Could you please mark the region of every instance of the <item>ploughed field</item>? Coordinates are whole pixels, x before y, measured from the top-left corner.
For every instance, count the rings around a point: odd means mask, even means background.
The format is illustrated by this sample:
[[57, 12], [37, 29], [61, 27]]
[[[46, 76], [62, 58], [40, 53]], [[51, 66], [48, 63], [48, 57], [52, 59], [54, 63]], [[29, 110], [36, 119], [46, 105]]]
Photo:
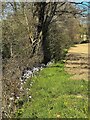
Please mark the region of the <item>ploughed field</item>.
[[88, 44], [79, 44], [74, 46], [70, 48], [66, 57], [66, 63], [65, 64], [66, 70], [69, 74], [73, 74], [72, 78], [78, 80], [82, 79], [87, 80], [89, 79], [89, 69], [90, 71], [89, 58], [90, 58], [89, 49], [90, 43], [86, 43]]

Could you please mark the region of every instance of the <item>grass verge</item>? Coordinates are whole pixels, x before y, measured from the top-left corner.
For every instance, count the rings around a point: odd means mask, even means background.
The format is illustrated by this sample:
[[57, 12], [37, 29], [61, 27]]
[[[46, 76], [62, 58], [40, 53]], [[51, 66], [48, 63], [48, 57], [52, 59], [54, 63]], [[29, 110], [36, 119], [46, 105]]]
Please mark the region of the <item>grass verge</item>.
[[60, 63], [56, 63], [42, 70], [39, 74], [35, 76], [31, 79], [28, 79], [27, 83], [24, 85], [25, 89], [27, 88], [29, 89], [28, 94], [28, 96], [31, 96], [31, 98], [27, 97], [23, 97], [22, 99], [24, 102], [23, 106], [16, 111], [15, 116], [15, 117], [20, 118], [87, 118], [88, 112], [88, 82], [84, 80], [72, 80], [71, 81], [70, 76], [72, 76], [65, 72], [64, 68], [64, 64]]

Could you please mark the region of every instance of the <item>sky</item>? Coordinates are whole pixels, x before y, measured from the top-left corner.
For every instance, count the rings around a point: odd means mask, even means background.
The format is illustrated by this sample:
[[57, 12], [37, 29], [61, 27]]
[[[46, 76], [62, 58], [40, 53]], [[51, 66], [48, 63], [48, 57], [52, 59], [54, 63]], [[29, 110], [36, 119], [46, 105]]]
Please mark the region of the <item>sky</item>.
[[81, 1], [89, 2], [90, 0], [69, 0], [67, 1], [78, 2], [83, 2]]
[[[65, 1], [78, 2], [83, 2], [81, 1], [89, 2], [90, 0], [47, 0], [50, 1], [55, 1], [60, 2]], [[36, 2], [40, 1], [38, 2], [43, 1], [45, 0], [14, 0], [17, 2], [31, 2], [35, 1], [33, 2], [38, 1]], [[13, 0], [0, 0], [2, 2], [13, 2]]]

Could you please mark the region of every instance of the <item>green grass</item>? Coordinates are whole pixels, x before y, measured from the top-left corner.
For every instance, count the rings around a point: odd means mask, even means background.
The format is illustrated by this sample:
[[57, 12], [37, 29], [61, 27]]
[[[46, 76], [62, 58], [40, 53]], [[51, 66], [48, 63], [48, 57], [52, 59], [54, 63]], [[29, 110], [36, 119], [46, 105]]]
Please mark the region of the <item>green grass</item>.
[[[15, 117], [26, 118], [87, 118], [88, 112], [88, 98], [87, 100], [88, 92], [88, 82], [84, 80], [71, 80], [70, 77], [72, 75], [67, 74], [64, 70], [64, 64], [58, 63], [56, 63], [49, 67], [44, 69], [36, 76], [31, 79], [28, 80], [24, 87], [26, 88], [30, 88], [29, 95], [30, 95], [33, 97], [25, 102], [26, 98], [23, 98], [24, 103], [22, 107], [16, 111], [15, 116]], [[30, 84], [33, 80], [33, 85], [34, 86], [30, 87]]]

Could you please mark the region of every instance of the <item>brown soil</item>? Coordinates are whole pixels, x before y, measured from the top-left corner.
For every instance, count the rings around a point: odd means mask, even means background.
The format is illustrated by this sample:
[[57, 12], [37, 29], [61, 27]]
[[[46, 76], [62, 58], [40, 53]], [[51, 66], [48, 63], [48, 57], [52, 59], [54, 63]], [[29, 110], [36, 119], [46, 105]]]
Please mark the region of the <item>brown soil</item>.
[[90, 68], [89, 63], [89, 56], [90, 56], [88, 52], [88, 50], [90, 43], [88, 44], [81, 44], [75, 45], [75, 46], [70, 48], [66, 57], [65, 69], [69, 74], [73, 74], [74, 75], [70, 78], [73, 79], [80, 80], [81, 79], [88, 80], [89, 76], [89, 72]]

